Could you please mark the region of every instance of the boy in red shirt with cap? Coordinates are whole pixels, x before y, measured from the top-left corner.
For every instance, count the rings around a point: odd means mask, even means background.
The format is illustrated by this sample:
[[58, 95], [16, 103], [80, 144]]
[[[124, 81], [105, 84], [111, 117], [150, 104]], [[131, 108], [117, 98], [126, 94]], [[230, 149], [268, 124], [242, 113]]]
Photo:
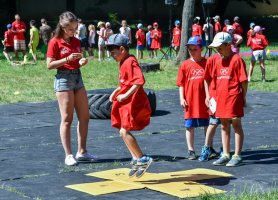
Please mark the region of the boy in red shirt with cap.
[[[221, 56], [221, 59], [217, 59], [211, 75], [205, 74], [205, 80], [214, 79], [216, 86], [216, 111], [215, 116], [221, 120], [221, 129], [222, 137], [223, 153], [220, 158], [213, 163], [213, 165], [225, 165], [230, 167], [234, 166], [238, 166], [242, 164], [242, 159], [241, 154], [244, 137], [244, 133], [242, 128], [241, 119], [244, 115], [244, 111], [243, 107], [246, 105], [247, 81], [247, 76], [245, 63], [239, 55], [232, 52], [231, 47], [232, 38], [230, 34], [221, 31], [220, 33], [216, 34], [212, 43], [208, 48], [215, 48]], [[230, 157], [230, 128], [231, 124], [235, 132], [235, 152], [231, 159]], [[209, 99], [209, 96], [205, 99]], [[206, 92], [207, 95], [210, 94]]]
[[261, 70], [262, 76], [262, 81], [265, 81], [265, 65], [266, 53], [265, 49], [269, 44], [267, 39], [265, 35], [262, 34], [263, 28], [262, 28], [259, 26], [255, 26], [254, 29], [254, 36], [249, 37], [247, 44], [252, 50], [252, 54], [250, 66], [248, 76], [248, 81], [250, 81], [256, 61], [259, 61], [260, 63]]
[[167, 57], [167, 56], [165, 52], [163, 51], [161, 42], [162, 36], [162, 32], [158, 27], [158, 23], [156, 22], [153, 23], [153, 28], [154, 28], [151, 32], [152, 43], [151, 44], [151, 49], [153, 49], [154, 54], [157, 59], [157, 50], [159, 50], [163, 53], [163, 57], [164, 55], [166, 59]]
[[202, 28], [199, 24], [200, 17], [199, 19], [199, 17], [195, 17], [193, 21], [192, 30], [192, 36], [202, 36]]
[[220, 21], [220, 16], [216, 15], [217, 16], [213, 17], [215, 23], [214, 26], [214, 31], [216, 35], [219, 31], [220, 33], [222, 29]]
[[175, 28], [173, 30], [172, 35], [173, 33], [172, 41], [172, 45], [176, 53], [177, 56], [180, 48], [181, 39], [181, 35], [180, 22], [181, 21], [177, 20], [175, 22]]
[[204, 79], [203, 77], [206, 63], [206, 59], [202, 57], [201, 53], [203, 49], [204, 44], [202, 38], [199, 36], [196, 36], [189, 38], [187, 45], [190, 56], [190, 58], [183, 62], [179, 68], [178, 73], [177, 79], [176, 83], [179, 88], [180, 103], [184, 110], [184, 123], [186, 130], [186, 136], [188, 151], [188, 159], [193, 160], [198, 159], [194, 150], [194, 128], [199, 127], [205, 127], [205, 133], [207, 127], [209, 123], [209, 117], [206, 106], [205, 101], [205, 96]]
[[12, 30], [14, 33], [14, 45], [15, 55], [17, 59], [18, 57], [18, 51], [22, 51], [23, 55], [27, 54], [26, 53], [26, 47], [25, 38], [24, 34], [26, 30], [26, 26], [24, 22], [23, 22], [18, 14], [15, 15], [15, 20], [12, 24]]
[[12, 25], [11, 24], [7, 24], [7, 31], [5, 31], [4, 36], [4, 40], [2, 42], [4, 46], [4, 48], [3, 53], [7, 60], [10, 61], [11, 61], [12, 58], [11, 57], [9, 54], [14, 52], [14, 34], [11, 29], [12, 29]]
[[142, 31], [143, 27], [142, 23], [139, 23], [137, 26], [138, 29], [135, 36], [137, 41], [137, 46], [136, 48], [137, 52], [136, 50], [137, 56], [136, 55], [137, 59], [143, 59], [143, 53], [145, 41], [145, 34], [143, 30]]
[[142, 130], [144, 128], [150, 123], [151, 108], [146, 94], [143, 88], [145, 81], [142, 71], [135, 57], [129, 54], [129, 39], [127, 36], [120, 34], [115, 34], [110, 36], [107, 43], [107, 47], [110, 52], [112, 57], [118, 62], [120, 63], [120, 67], [119, 78], [120, 86], [114, 90], [110, 97], [110, 101], [112, 102], [111, 121], [113, 127], [118, 128], [121, 135], [132, 157], [131, 163], [132, 167], [129, 173], [129, 177], [136, 175], [137, 178], [141, 177], [150, 165], [153, 159], [150, 157], [143, 154], [135, 138], [130, 131]]

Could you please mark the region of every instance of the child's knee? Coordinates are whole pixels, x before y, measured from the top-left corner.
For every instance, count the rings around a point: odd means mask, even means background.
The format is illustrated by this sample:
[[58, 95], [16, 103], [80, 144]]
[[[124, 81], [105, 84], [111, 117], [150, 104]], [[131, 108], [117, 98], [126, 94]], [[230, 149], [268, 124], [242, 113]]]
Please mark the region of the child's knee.
[[121, 137], [125, 137], [128, 133], [129, 132], [125, 129], [123, 128], [122, 127], [119, 131]]

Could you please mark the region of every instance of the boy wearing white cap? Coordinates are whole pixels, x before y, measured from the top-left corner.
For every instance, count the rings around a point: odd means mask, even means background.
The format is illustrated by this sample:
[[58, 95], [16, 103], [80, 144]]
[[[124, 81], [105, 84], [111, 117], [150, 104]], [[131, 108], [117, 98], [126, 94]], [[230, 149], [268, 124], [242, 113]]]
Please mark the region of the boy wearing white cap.
[[[205, 76], [205, 80], [208, 80], [210, 78], [214, 79], [216, 83], [216, 109], [215, 116], [221, 120], [221, 131], [222, 139], [223, 153], [220, 158], [213, 163], [213, 165], [225, 165], [230, 167], [235, 166], [241, 165], [242, 161], [241, 154], [243, 143], [244, 137], [244, 133], [242, 128], [241, 119], [244, 115], [244, 111], [243, 107], [246, 105], [247, 81], [246, 65], [239, 55], [232, 52], [231, 47], [232, 38], [230, 34], [223, 32], [221, 32], [216, 34], [213, 41], [209, 46], [209, 48], [215, 48], [220, 55], [221, 55], [221, 59], [218, 59], [215, 63], [214, 70], [211, 77]], [[235, 132], [235, 152], [231, 159], [230, 157], [230, 126], [231, 124]], [[206, 92], [207, 96], [210, 93]], [[205, 98], [209, 100], [209, 97]]]
[[216, 15], [217, 16], [213, 17], [215, 23], [214, 26], [214, 31], [216, 35], [219, 31], [220, 33], [222, 29], [220, 21], [220, 16]]
[[249, 38], [247, 42], [247, 46], [248, 46], [251, 48], [252, 52], [252, 54], [250, 66], [248, 76], [248, 81], [250, 81], [256, 61], [259, 61], [260, 63], [261, 70], [262, 76], [262, 80], [264, 83], [265, 79], [265, 64], [266, 54], [265, 49], [269, 44], [267, 39], [265, 35], [262, 34], [262, 30], [265, 30], [259, 26], [255, 26], [254, 29], [254, 36]]

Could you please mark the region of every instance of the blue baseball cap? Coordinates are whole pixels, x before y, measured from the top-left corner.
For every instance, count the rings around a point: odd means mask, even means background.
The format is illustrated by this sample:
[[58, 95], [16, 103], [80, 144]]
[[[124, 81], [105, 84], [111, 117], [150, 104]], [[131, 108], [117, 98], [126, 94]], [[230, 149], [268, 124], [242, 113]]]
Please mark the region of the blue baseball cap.
[[192, 36], [194, 37], [190, 37], [186, 45], [197, 45], [201, 47], [205, 46], [204, 45], [204, 43], [201, 37], [199, 36]]
[[254, 21], [253, 23], [252, 21], [250, 24], [250, 27], [254, 27], [255, 25]]
[[114, 45], [119, 46], [129, 46], [130, 42], [130, 41], [128, 37], [122, 34], [114, 34], [112, 35], [108, 38], [108, 40], [106, 46]]
[[175, 20], [175, 25], [181, 24], [180, 23], [180, 21], [179, 20]]
[[12, 25], [11, 24], [7, 24], [7, 29], [11, 29], [12, 27]]
[[143, 28], [143, 24], [141, 23], [140, 22], [137, 26], [138, 29], [142, 29]]

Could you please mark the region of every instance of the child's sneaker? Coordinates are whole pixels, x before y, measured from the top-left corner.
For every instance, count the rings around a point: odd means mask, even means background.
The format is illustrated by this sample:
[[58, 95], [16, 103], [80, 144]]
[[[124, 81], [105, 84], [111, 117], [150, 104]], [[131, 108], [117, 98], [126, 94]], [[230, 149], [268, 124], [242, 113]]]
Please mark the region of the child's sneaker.
[[76, 156], [76, 160], [79, 162], [91, 162], [95, 160], [96, 160], [97, 157], [87, 152], [83, 154], [81, 154], [77, 152]]
[[132, 158], [130, 165], [131, 163], [132, 168], [131, 166], [131, 169], [129, 173], [129, 177], [130, 177], [134, 176], [137, 172], [139, 168], [139, 166], [137, 164], [137, 160], [133, 159]]
[[71, 166], [76, 165], [77, 165], [77, 161], [76, 160], [72, 154], [71, 154], [67, 156], [66, 155], [65, 161], [65, 165]]
[[214, 148], [212, 147], [210, 147], [210, 151], [211, 153], [209, 157], [210, 158], [212, 159], [218, 157], [220, 154], [216, 152]]
[[242, 159], [240, 155], [233, 155], [231, 160], [225, 165], [229, 167], [233, 167], [237, 166], [242, 165]]
[[230, 161], [230, 157], [226, 155], [222, 154], [222, 156], [217, 160], [213, 162], [213, 165], [220, 166], [221, 165], [225, 165]]
[[148, 156], [144, 156], [142, 157], [137, 160], [137, 164], [135, 164], [139, 167], [136, 174], [136, 177], [139, 178], [144, 174], [149, 167], [153, 160], [151, 157]]
[[196, 160], [197, 158], [195, 151], [189, 150], [188, 153], [188, 157], [186, 157], [190, 160]]
[[209, 160], [211, 153], [211, 147], [205, 146], [203, 146], [201, 152], [201, 156], [200, 154], [199, 160], [200, 162], [204, 162]]

